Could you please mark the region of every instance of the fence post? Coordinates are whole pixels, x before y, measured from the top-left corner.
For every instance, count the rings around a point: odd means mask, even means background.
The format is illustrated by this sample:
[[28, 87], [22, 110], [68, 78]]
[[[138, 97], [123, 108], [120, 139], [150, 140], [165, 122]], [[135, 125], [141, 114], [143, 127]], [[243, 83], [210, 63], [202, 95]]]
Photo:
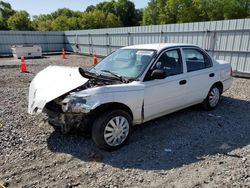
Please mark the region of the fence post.
[[166, 43], [167, 41], [167, 37], [165, 36], [163, 31], [161, 31], [160, 34], [160, 42], [159, 40], [160, 44], [162, 42]]
[[127, 44], [129, 47], [130, 43], [130, 32], [128, 32], [127, 40]]
[[47, 35], [47, 33], [44, 33], [44, 37], [45, 45], [44, 43], [45, 49], [44, 51], [48, 53], [49, 51], [49, 45]]
[[93, 54], [93, 47], [91, 34], [88, 34], [89, 48], [89, 55]]
[[109, 33], [109, 39], [108, 37], [109, 41], [109, 55], [112, 51], [112, 47], [111, 49], [112, 42], [111, 44], [111, 37]]
[[24, 45], [27, 45], [27, 41], [26, 34], [24, 32], [22, 35], [23, 37]]
[[76, 53], [81, 54], [82, 53], [81, 50], [81, 45], [80, 47], [79, 42], [78, 38], [79, 40], [78, 34], [75, 34], [75, 43]]
[[210, 37], [210, 30], [206, 30], [205, 33], [205, 43], [204, 47], [205, 45], [205, 50], [209, 50], [209, 46], [210, 40], [209, 41]]
[[111, 43], [110, 38], [108, 33], [106, 33], [106, 44], [107, 52], [107, 56], [110, 52], [111, 53], [110, 45]]
[[131, 33], [130, 32], [126, 33], [128, 34], [127, 39], [128, 42], [127, 43], [128, 47], [129, 46], [134, 44], [133, 39], [133, 37]]
[[[69, 44], [65, 42], [69, 40], [66, 40], [66, 36], [67, 35], [63, 34], [63, 41], [62, 48], [66, 48], [65, 49], [67, 52], [67, 47], [68, 45], [66, 44]], [[47, 40], [49, 41], [48, 38]], [[62, 50], [61, 48], [60, 50]], [[71, 46], [71, 45], [70, 44], [70, 46]]]
[[211, 35], [210, 36], [210, 49], [212, 56], [214, 56], [214, 52], [216, 43], [216, 30], [215, 30], [211, 32], [213, 34]]

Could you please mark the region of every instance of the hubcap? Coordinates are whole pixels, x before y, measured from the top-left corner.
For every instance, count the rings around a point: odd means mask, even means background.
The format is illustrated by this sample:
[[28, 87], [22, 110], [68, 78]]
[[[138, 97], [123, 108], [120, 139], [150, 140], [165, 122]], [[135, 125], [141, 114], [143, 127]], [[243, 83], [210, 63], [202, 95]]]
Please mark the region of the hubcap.
[[216, 106], [218, 102], [220, 97], [220, 93], [219, 89], [215, 87], [215, 88], [212, 89], [209, 96], [209, 103], [211, 107], [215, 107]]
[[111, 146], [117, 146], [123, 143], [127, 137], [129, 132], [129, 125], [128, 121], [125, 117], [121, 116], [117, 116], [113, 118], [107, 123], [107, 124], [104, 131], [104, 138], [107, 144]]

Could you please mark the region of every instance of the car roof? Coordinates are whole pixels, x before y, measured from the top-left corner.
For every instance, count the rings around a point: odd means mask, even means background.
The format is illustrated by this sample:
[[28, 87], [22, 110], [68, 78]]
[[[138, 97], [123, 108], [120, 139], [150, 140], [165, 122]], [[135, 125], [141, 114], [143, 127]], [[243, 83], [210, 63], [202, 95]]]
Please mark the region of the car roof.
[[188, 46], [198, 47], [198, 46], [193, 44], [177, 43], [155, 43], [151, 44], [143, 44], [137, 45], [127, 46], [120, 49], [150, 49], [160, 51], [163, 49], [171, 47], [175, 47]]

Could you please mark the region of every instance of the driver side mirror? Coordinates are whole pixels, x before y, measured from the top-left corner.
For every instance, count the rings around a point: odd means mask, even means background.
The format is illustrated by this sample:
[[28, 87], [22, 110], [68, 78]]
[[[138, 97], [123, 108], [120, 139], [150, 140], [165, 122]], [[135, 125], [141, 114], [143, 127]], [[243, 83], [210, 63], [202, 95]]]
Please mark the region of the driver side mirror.
[[163, 79], [167, 77], [165, 76], [167, 76], [165, 71], [160, 69], [156, 69], [152, 71], [154, 72], [151, 73], [151, 78], [156, 79]]

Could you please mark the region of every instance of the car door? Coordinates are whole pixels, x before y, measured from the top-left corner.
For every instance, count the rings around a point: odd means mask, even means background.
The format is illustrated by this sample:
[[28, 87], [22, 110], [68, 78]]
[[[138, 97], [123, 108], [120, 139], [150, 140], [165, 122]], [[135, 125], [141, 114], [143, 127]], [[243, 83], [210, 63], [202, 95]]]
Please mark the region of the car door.
[[[185, 106], [186, 102], [185, 100], [188, 89], [187, 76], [185, 72], [186, 68], [183, 64], [180, 49], [176, 48], [177, 49], [172, 49], [163, 51], [157, 59], [152, 67], [147, 74], [143, 83], [145, 87], [144, 100], [144, 121], [146, 121], [163, 115], [174, 111], [181, 108], [183, 106]], [[165, 71], [167, 76], [163, 79], [151, 79], [150, 75], [154, 69], [161, 69]]]
[[185, 47], [187, 48], [182, 48], [182, 52], [184, 60], [186, 64], [187, 70], [187, 79], [189, 84], [188, 93], [186, 97], [186, 100], [191, 104], [193, 104], [201, 102], [205, 99], [207, 95], [209, 90], [218, 77], [215, 72], [213, 67], [212, 60], [208, 54], [207, 54], [202, 50], [198, 48], [192, 47]]

